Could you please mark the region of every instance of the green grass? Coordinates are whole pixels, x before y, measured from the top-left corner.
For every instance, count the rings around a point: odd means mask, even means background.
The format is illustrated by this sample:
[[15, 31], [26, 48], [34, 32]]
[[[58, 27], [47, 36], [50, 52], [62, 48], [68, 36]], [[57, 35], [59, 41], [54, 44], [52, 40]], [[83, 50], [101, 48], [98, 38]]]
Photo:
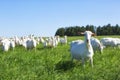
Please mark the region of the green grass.
[[[120, 49], [118, 48], [112, 49], [114, 48], [105, 48], [103, 54], [97, 53], [97, 51], [93, 57], [94, 61], [94, 67], [92, 68], [88, 61], [85, 63], [85, 67], [82, 66], [80, 61], [73, 60], [75, 61], [71, 62], [71, 58], [69, 48], [70, 48], [69, 44], [65, 45], [61, 45], [59, 44], [56, 48], [50, 49], [52, 48], [46, 48], [44, 49], [41, 44], [37, 46], [37, 50], [35, 51], [34, 49], [29, 51], [25, 50], [23, 47], [19, 46], [16, 47], [14, 51], [11, 50], [7, 52], [2, 52], [0, 49], [0, 80], [120, 80]], [[83, 37], [68, 37], [68, 42], [78, 39], [83, 39]], [[99, 39], [105, 36], [98, 36]], [[120, 37], [118, 36], [111, 36], [114, 37]]]

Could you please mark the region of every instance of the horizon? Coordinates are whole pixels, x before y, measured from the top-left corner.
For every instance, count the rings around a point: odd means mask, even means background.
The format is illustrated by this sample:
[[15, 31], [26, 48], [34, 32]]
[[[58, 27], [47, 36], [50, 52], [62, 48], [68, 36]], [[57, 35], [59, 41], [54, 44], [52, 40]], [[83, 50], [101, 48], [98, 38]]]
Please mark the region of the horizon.
[[118, 24], [119, 26], [120, 20], [120, 12], [119, 8], [120, 8], [119, 2], [120, 2], [119, 0], [89, 0], [91, 1], [85, 0], [60, 0], [62, 1], [56, 0], [50, 0], [52, 1], [46, 0], [23, 0], [18, 1], [14, 0], [1, 0], [0, 3], [0, 28], [1, 26], [0, 32], [0, 36], [11, 37], [16, 35], [19, 36], [26, 36], [30, 34], [34, 34], [36, 36], [54, 36], [57, 29], [61, 27], [78, 26], [84, 26], [88, 25], [101, 26], [109, 24], [114, 25]]

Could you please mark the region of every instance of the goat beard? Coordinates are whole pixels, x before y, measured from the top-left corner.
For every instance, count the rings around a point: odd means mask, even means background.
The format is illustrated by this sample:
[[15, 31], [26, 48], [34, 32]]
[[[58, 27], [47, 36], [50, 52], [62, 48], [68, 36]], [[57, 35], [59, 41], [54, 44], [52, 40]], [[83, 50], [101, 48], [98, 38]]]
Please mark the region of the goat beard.
[[88, 42], [86, 45], [89, 50], [90, 46]]
[[86, 42], [86, 46], [88, 50], [90, 47], [89, 41], [90, 42], [87, 38]]

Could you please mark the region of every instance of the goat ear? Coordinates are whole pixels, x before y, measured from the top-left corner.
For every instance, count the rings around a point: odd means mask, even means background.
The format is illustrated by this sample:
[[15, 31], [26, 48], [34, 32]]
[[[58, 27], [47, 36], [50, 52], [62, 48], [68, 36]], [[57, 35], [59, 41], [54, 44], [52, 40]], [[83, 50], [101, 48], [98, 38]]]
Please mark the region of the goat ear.
[[92, 36], [96, 36], [96, 34], [94, 33], [92, 33]]
[[86, 33], [83, 32], [79, 33], [84, 35]]
[[78, 34], [80, 34], [84, 35], [86, 33], [82, 32], [78, 32]]
[[83, 36], [84, 32], [78, 32], [78, 34], [82, 34]]

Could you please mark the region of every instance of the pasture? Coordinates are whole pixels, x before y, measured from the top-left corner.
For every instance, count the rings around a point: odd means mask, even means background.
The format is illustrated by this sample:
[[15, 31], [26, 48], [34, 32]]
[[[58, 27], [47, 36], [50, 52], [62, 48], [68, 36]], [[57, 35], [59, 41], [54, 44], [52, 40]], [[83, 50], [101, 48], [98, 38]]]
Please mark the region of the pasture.
[[[67, 45], [63, 45], [59, 44], [56, 48], [43, 48], [42, 44], [39, 44], [37, 47], [36, 52], [34, 49], [29, 51], [25, 50], [22, 46], [17, 46], [14, 51], [10, 50], [8, 52], [4, 52], [0, 50], [0, 80], [120, 80], [120, 49], [118, 48], [113, 49], [112, 47], [108, 47], [103, 50], [103, 54], [101, 54], [98, 52], [95, 53], [93, 57], [94, 63], [93, 61], [94, 66], [92, 69], [91, 64], [90, 66], [89, 62], [85, 62], [85, 67], [82, 66], [81, 61], [76, 61], [75, 59], [72, 63], [71, 61], [71, 57], [69, 49], [70, 49], [69, 42], [71, 42], [73, 40], [79, 39], [83, 39], [83, 37], [68, 37], [68, 43]], [[99, 39], [107, 36], [98, 36], [97, 38]], [[114, 37], [120, 37], [118, 36], [111, 36]]]

